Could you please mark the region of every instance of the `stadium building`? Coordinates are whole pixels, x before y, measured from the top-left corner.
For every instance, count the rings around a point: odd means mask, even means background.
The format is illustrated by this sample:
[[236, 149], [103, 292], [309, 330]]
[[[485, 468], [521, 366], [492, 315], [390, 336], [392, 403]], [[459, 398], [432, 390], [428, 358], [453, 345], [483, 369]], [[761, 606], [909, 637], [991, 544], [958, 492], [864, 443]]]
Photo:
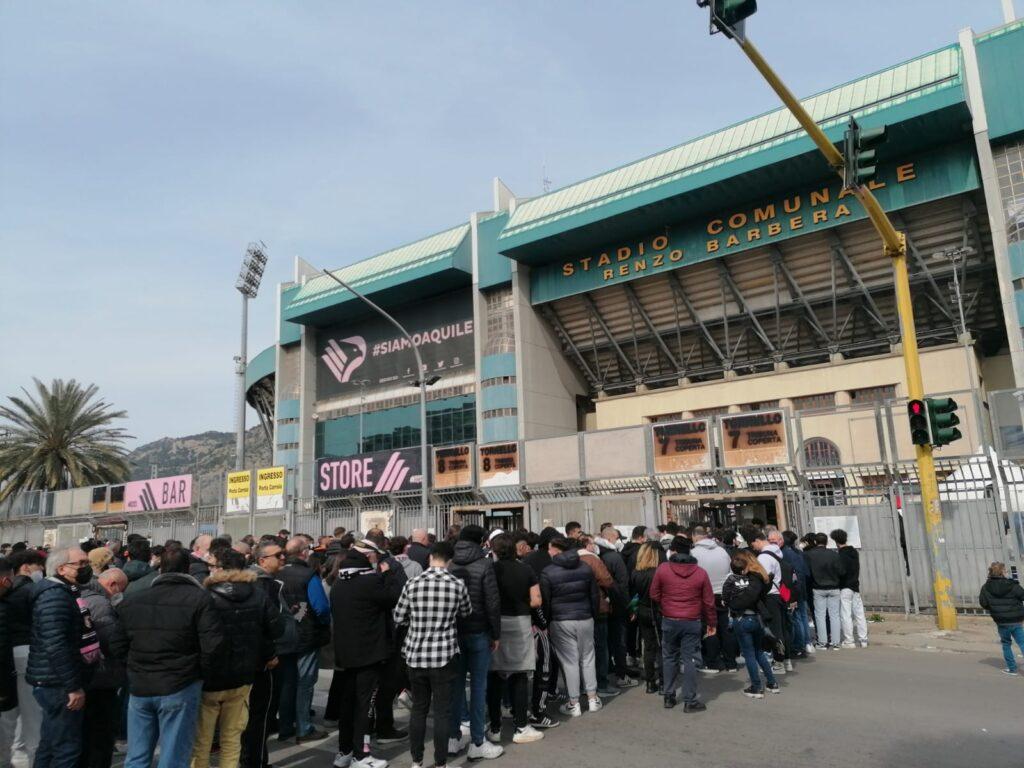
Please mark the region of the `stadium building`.
[[[645, 521], [704, 518], [788, 523], [808, 491], [832, 503], [849, 488], [869, 485], [913, 455], [899, 401], [906, 396], [891, 267], [857, 200], [841, 186], [789, 113], [781, 108], [536, 198], [521, 199], [495, 179], [492, 211], [475, 213], [451, 228], [342, 268], [336, 274], [396, 317], [415, 337], [430, 382], [428, 412], [431, 510], [425, 522], [419, 515], [419, 378], [408, 342], [360, 300], [300, 259], [292, 283], [280, 286], [278, 343], [249, 363], [249, 397], [273, 437], [276, 461], [294, 471], [289, 488], [294, 514], [363, 529], [376, 522], [397, 530], [471, 520], [502, 526]], [[1015, 22], [979, 37], [965, 29], [956, 43], [808, 98], [803, 104], [837, 143], [851, 114], [865, 127], [889, 127], [873, 191], [906, 236], [924, 380], [929, 393], [959, 393], [963, 439], [947, 453], [974, 454], [993, 440], [988, 393], [1024, 382], [1024, 83], [1024, 25]]]

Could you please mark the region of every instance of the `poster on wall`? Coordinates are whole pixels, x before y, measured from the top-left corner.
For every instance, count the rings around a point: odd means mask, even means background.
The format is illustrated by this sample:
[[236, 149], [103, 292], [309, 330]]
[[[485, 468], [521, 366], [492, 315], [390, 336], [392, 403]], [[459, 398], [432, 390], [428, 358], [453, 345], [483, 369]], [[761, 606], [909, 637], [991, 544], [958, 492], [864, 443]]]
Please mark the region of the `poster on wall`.
[[190, 507], [192, 502], [192, 475], [181, 475], [130, 482], [124, 485], [124, 512], [137, 512], [178, 509]]
[[371, 511], [365, 511], [360, 514], [360, 530], [367, 533], [376, 529], [380, 530], [387, 536], [391, 536], [391, 522], [393, 514], [391, 511], [375, 510]]
[[478, 446], [478, 485], [482, 488], [520, 484], [520, 471], [518, 447], [518, 443], [513, 442], [497, 444]]
[[339, 497], [355, 495], [389, 494], [420, 489], [422, 481], [420, 451], [417, 447], [391, 451], [384, 451], [341, 458], [324, 458], [317, 461], [316, 497]]
[[432, 486], [436, 489], [443, 489], [469, 487], [473, 485], [472, 444], [459, 445], [433, 448], [433, 470]]
[[[833, 530], [840, 529], [846, 531], [848, 538], [847, 543], [858, 549], [862, 546], [859, 528], [859, 519], [855, 516], [814, 516], [813, 521], [813, 532], [829, 535]], [[836, 543], [829, 537], [828, 548], [836, 549]]]
[[[393, 387], [404, 382], [410, 384], [419, 379], [409, 341], [383, 318], [373, 317], [327, 328], [317, 332], [317, 400], [358, 392]], [[472, 370], [474, 361], [473, 315], [471, 292], [458, 291], [429, 302], [420, 302], [394, 310], [394, 316], [409, 332], [420, 353], [426, 373], [443, 377]]]
[[284, 505], [284, 497], [286, 472], [283, 466], [258, 469], [256, 481], [256, 507], [258, 511], [283, 509]]
[[790, 462], [785, 413], [781, 410], [768, 411], [721, 417], [722, 455], [722, 465], [727, 468], [784, 465]]
[[251, 506], [252, 478], [251, 471], [246, 470], [227, 473], [226, 512], [230, 514], [249, 514]]
[[658, 474], [694, 471], [706, 471], [712, 469], [712, 444], [710, 436], [710, 422], [707, 418], [651, 425], [654, 450], [654, 470]]

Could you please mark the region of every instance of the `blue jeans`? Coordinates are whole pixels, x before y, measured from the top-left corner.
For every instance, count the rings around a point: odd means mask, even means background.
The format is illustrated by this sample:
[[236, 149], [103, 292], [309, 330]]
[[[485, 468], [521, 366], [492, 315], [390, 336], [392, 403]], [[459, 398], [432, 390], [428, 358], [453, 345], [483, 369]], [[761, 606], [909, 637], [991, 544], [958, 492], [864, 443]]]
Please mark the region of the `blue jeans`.
[[42, 710], [42, 718], [39, 743], [32, 768], [73, 768], [77, 765], [82, 747], [83, 710], [71, 711], [67, 709], [67, 694], [62, 688], [52, 687], [33, 687], [33, 696]]
[[774, 685], [776, 681], [768, 654], [762, 650], [764, 631], [760, 618], [752, 615], [744, 615], [735, 620], [733, 624], [733, 630], [737, 638], [740, 649], [744, 659], [752, 687], [758, 690], [762, 689], [758, 669], [764, 672], [766, 680], [769, 685]]
[[662, 621], [663, 686], [665, 697], [674, 695], [678, 678], [682, 667], [683, 702], [690, 703], [697, 701], [697, 667], [702, 664], [701, 642], [702, 632], [702, 624], [700, 620], [678, 620], [665, 617]]
[[473, 633], [459, 636], [460, 651], [451, 690], [451, 738], [460, 738], [461, 728], [459, 713], [466, 711], [466, 695], [465, 684], [467, 671], [470, 677], [470, 699], [468, 708], [472, 743], [476, 745], [483, 744], [485, 737], [485, 723], [487, 703], [486, 696], [487, 677], [491, 660], [490, 639], [488, 633]]
[[314, 650], [297, 657], [297, 669], [295, 707], [295, 719], [297, 736], [306, 736], [314, 731], [314, 727], [311, 721], [310, 714], [314, 689], [317, 683], [319, 674], [319, 650]]
[[125, 768], [149, 768], [158, 742], [160, 746], [159, 768], [189, 768], [197, 725], [202, 689], [202, 681], [196, 681], [183, 689], [171, 695], [144, 697], [131, 695], [129, 700], [128, 723], [128, 752], [125, 759]]
[[1019, 624], [1003, 624], [997, 625], [997, 629], [1002, 646], [1003, 655], [1008, 669], [1012, 671], [1016, 671], [1017, 665], [1013, 652], [1012, 641], [1015, 641], [1024, 654], [1024, 625]]
[[801, 600], [797, 605], [792, 615], [792, 620], [794, 643], [794, 650], [799, 651], [804, 651], [807, 645], [811, 643], [811, 638], [806, 600]]

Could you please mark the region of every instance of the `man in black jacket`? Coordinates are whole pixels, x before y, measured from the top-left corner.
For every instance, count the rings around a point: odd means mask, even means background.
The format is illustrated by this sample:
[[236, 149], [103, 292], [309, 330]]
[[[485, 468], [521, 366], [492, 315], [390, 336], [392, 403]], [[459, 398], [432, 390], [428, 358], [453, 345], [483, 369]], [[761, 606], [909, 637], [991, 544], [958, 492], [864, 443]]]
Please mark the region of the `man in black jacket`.
[[835, 542], [842, 565], [842, 575], [840, 581], [841, 620], [842, 648], [856, 648], [858, 642], [865, 648], [868, 644], [868, 628], [862, 599], [860, 594], [859, 571], [859, 554], [856, 548], [848, 543], [847, 531], [837, 528], [830, 533], [830, 538]]
[[0, 556], [0, 766], [10, 766], [12, 743], [17, 721], [17, 677], [14, 666], [8, 605], [5, 599], [13, 580], [13, 570], [8, 559], [4, 556]]
[[828, 537], [825, 533], [815, 533], [815, 546], [804, 550], [804, 557], [811, 574], [817, 643], [817, 647], [839, 649], [841, 640], [841, 587], [843, 576], [843, 563], [837, 551], [827, 549]]
[[257, 574], [246, 569], [246, 557], [232, 549], [218, 549], [205, 585], [212, 597], [215, 609], [228, 633], [228, 646], [223, 664], [204, 679], [198, 728], [192, 755], [192, 768], [208, 768], [215, 727], [220, 726], [220, 764], [222, 768], [238, 768], [241, 749], [241, 738], [247, 724], [249, 692], [257, 674], [276, 664], [274, 641], [281, 635], [282, 625], [277, 606], [268, 602], [265, 591], [256, 585]]
[[33, 686], [33, 694], [41, 709], [43, 717], [39, 744], [32, 768], [71, 768], [76, 765], [81, 750], [85, 675], [83, 656], [86, 628], [76, 598], [79, 583], [87, 583], [91, 577], [91, 566], [86, 554], [78, 547], [52, 552], [47, 561], [47, 578], [34, 587], [32, 595], [32, 619], [26, 680]]
[[392, 610], [398, 602], [404, 582], [400, 567], [392, 568], [385, 561], [376, 568], [379, 555], [376, 545], [368, 541], [358, 541], [348, 552], [331, 590], [330, 600], [334, 623], [334, 644], [336, 673], [340, 690], [339, 728], [339, 751], [334, 763], [335, 768], [387, 768], [387, 761], [374, 757], [364, 749], [364, 736], [367, 732], [372, 699], [382, 665], [391, 655], [392, 645], [387, 636]]
[[493, 563], [485, 554], [482, 545], [485, 533], [481, 526], [471, 524], [462, 528], [454, 550], [455, 554], [449, 566], [450, 572], [464, 582], [470, 595], [472, 614], [458, 620], [458, 628], [460, 649], [458, 670], [452, 689], [452, 722], [450, 752], [456, 753], [466, 746], [468, 740], [462, 735], [459, 714], [466, 710], [465, 684], [466, 674], [470, 675], [470, 697], [469, 702], [470, 738], [469, 756], [471, 760], [496, 757], [503, 753], [501, 748], [485, 740], [486, 696], [487, 677], [492, 651], [497, 649], [500, 638], [501, 618], [500, 595]]
[[202, 680], [213, 676], [226, 660], [226, 632], [209, 593], [189, 573], [189, 553], [180, 547], [167, 547], [161, 556], [160, 574], [148, 589], [126, 595], [118, 610], [129, 639], [128, 670], [130, 698], [128, 712], [128, 753], [125, 760], [125, 768], [149, 768], [158, 742], [178, 748], [161, 750], [160, 768], [187, 768], [192, 750], [179, 746], [193, 744], [202, 690]]
[[428, 532], [424, 529], [418, 528], [412, 531], [410, 535], [410, 544], [407, 553], [409, 559], [419, 564], [424, 571], [429, 568], [430, 548]]
[[1024, 590], [1019, 583], [1006, 577], [1006, 568], [1003, 562], [993, 562], [989, 567], [988, 578], [981, 590], [979, 600], [981, 607], [988, 610], [997, 627], [1006, 666], [1003, 671], [1007, 674], [1016, 675], [1018, 669], [1012, 645], [1014, 640], [1024, 654]]

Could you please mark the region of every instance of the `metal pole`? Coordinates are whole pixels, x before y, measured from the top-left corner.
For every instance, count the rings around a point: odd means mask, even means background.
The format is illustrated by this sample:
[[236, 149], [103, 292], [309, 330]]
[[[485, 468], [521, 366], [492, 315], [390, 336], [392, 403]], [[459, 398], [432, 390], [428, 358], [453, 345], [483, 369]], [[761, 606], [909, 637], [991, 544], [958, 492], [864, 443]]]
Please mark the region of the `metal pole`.
[[[857, 186], [852, 189], [883, 241], [883, 253], [891, 259], [894, 273], [895, 290], [901, 328], [904, 364], [907, 380], [908, 399], [923, 399], [924, 391], [917, 346], [916, 333], [906, 259], [907, 249], [904, 235], [897, 231], [868, 187]], [[950, 630], [957, 628], [957, 618], [951, 591], [952, 586], [946, 559], [944, 530], [931, 445], [915, 447], [924, 517], [932, 558], [933, 584], [939, 629]], [[768, 64], [748, 38], [733, 36], [737, 43], [823, 154], [832, 169], [843, 179], [845, 163], [844, 158], [802, 105]]]
[[1007, 24], [1014, 22], [1016, 17], [1013, 0], [1002, 0], [1002, 6], [1004, 21]]
[[416, 360], [420, 394], [420, 414], [421, 434], [420, 443], [421, 465], [421, 517], [426, 520], [428, 512], [428, 476], [427, 439], [426, 374], [419, 351], [411, 336], [397, 320], [375, 303], [354, 289], [330, 271], [324, 269], [323, 274], [335, 281], [392, 324], [404, 337], [409, 343]]
[[247, 360], [247, 319], [248, 297], [245, 293], [241, 293], [242, 306], [240, 352], [236, 362], [237, 389], [236, 436], [236, 453], [235, 470], [244, 470], [245, 460], [245, 429], [246, 415], [245, 376]]

